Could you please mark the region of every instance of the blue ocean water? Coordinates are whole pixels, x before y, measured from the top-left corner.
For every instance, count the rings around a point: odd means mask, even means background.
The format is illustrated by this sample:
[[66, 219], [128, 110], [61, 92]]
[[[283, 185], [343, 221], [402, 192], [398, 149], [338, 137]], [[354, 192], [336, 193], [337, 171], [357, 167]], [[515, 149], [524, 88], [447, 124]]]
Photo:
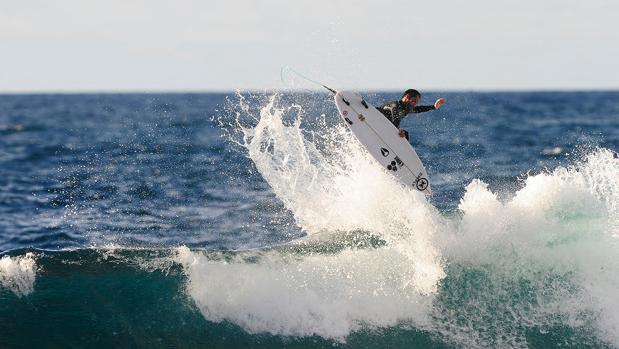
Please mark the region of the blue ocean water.
[[[448, 102], [440, 110], [408, 117], [403, 123], [432, 180], [434, 196], [428, 198], [402, 187], [373, 161], [341, 123], [330, 95], [318, 93], [0, 95], [0, 347], [181, 347], [252, 348], [501, 347], [619, 347], [619, 167], [619, 92], [578, 92], [426, 93], [421, 103], [445, 96]], [[373, 104], [398, 98], [398, 93], [368, 92], [363, 95]]]

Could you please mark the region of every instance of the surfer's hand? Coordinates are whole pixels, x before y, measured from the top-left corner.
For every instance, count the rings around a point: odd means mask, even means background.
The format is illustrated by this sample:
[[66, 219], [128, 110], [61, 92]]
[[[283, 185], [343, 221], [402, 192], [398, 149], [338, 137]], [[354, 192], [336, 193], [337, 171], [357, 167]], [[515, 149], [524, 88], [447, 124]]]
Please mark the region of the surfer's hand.
[[444, 104], [445, 100], [445, 98], [440, 98], [436, 100], [434, 104], [435, 109], [439, 109], [442, 104]]
[[405, 130], [403, 129], [399, 129], [398, 135], [402, 138], [406, 137], [405, 136]]

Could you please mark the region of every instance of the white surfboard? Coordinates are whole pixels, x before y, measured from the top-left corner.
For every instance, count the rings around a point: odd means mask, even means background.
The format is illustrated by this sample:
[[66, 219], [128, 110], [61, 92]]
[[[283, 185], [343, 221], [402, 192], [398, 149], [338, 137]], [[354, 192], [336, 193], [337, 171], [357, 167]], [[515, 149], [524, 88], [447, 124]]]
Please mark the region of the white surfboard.
[[398, 135], [398, 129], [381, 113], [374, 107], [368, 104], [357, 94], [347, 91], [338, 91], [335, 96], [335, 101], [338, 111], [353, 133], [375, 159], [389, 172], [405, 185], [429, 195], [432, 194], [429, 178], [423, 165], [412, 146], [406, 139]]

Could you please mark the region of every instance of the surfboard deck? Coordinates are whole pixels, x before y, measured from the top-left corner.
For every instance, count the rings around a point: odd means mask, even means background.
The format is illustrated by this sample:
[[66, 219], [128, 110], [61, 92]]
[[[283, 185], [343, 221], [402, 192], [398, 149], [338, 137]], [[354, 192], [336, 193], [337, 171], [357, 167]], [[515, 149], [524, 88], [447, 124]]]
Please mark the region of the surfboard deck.
[[432, 194], [430, 181], [426, 171], [416, 152], [407, 140], [398, 134], [399, 130], [381, 113], [374, 107], [364, 101], [362, 97], [351, 91], [340, 91], [335, 94], [335, 102], [340, 115], [356, 137], [374, 158], [390, 173], [405, 185], [411, 187], [428, 195]]

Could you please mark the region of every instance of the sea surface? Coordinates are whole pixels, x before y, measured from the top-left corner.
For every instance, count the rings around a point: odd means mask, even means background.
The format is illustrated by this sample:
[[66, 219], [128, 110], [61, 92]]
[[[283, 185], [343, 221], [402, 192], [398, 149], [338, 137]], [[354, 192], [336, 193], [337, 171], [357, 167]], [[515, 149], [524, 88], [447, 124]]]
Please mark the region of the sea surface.
[[[619, 348], [619, 105], [619, 92], [452, 92], [423, 94], [422, 105], [444, 95], [447, 101], [440, 110], [411, 116], [402, 121], [433, 182], [432, 198], [402, 186], [369, 156], [338, 116], [331, 96], [322, 92], [241, 92], [222, 94], [83, 94], [0, 95], [0, 348], [610, 348]], [[396, 92], [361, 92], [374, 105], [400, 97]]]

